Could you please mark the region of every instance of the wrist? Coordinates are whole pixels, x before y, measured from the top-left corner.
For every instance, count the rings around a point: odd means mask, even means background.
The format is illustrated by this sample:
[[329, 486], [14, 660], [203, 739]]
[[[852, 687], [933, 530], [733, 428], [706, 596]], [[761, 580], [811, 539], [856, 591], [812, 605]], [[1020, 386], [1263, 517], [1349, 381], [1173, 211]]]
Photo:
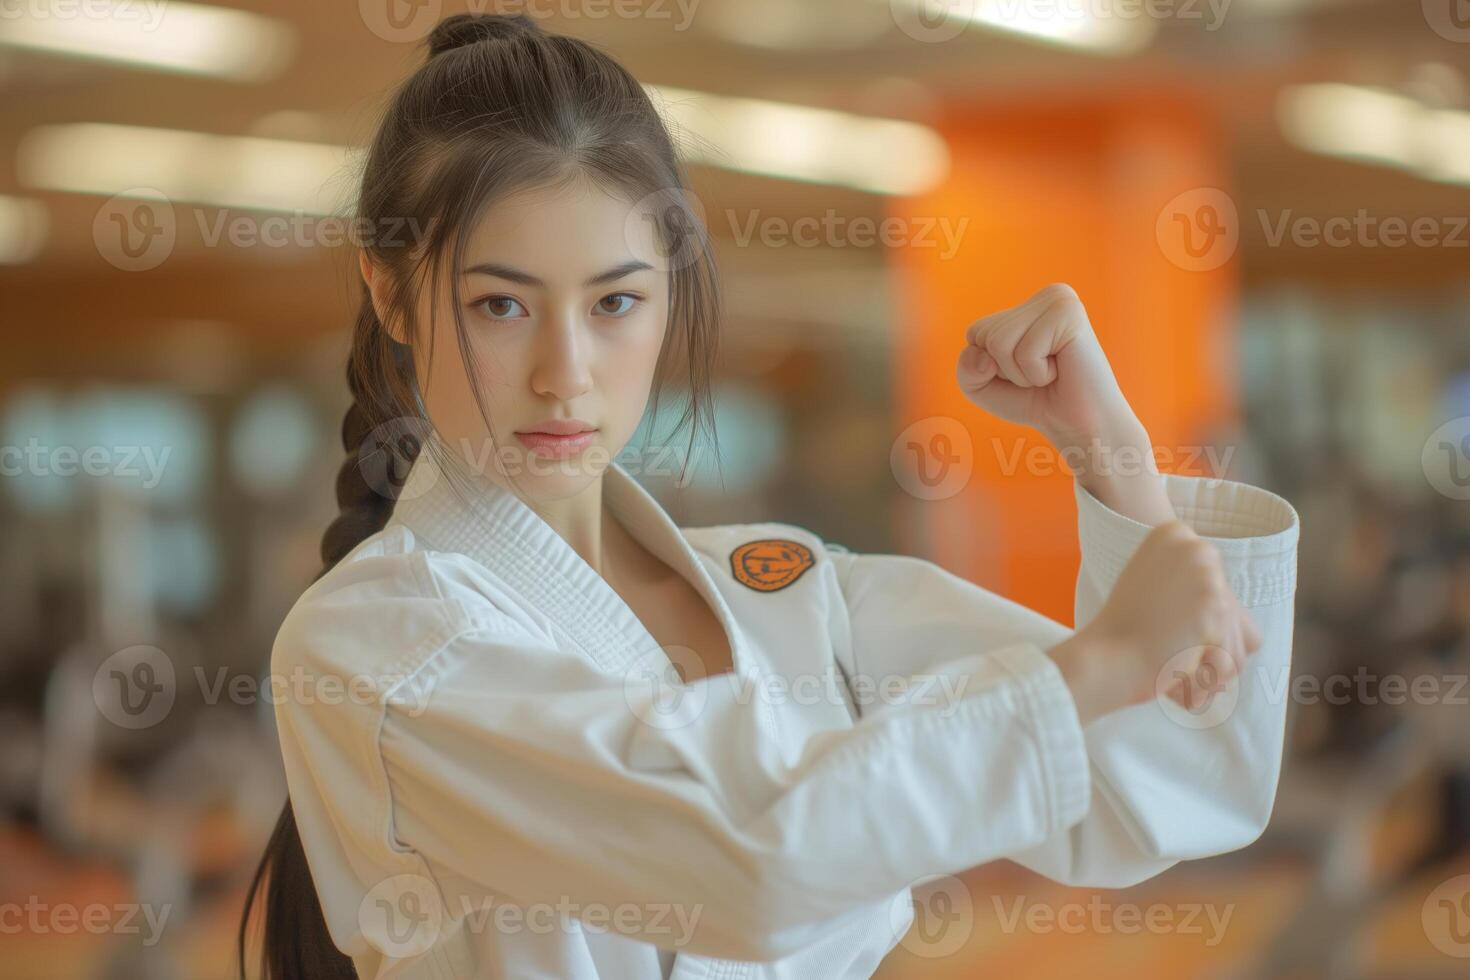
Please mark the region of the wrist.
[[1083, 430], [1071, 430], [1045, 433], [1073, 474], [1080, 479], [1112, 478], [1119, 476], [1134, 476], [1146, 473], [1157, 473], [1157, 465], [1153, 457], [1151, 440], [1147, 431], [1135, 417], [1095, 425]]
[[1146, 430], [1135, 418], [1084, 436], [1070, 436], [1054, 442], [1077, 482], [1095, 498], [1114, 511], [1146, 525], [1154, 526], [1176, 518]]
[[1085, 448], [1094, 444], [1108, 445], [1149, 445], [1148, 431], [1128, 404], [1120, 396], [1115, 399], [1103, 399], [1105, 404], [1094, 405], [1071, 418], [1073, 424], [1063, 427], [1042, 427], [1043, 433], [1058, 449]]
[[1081, 723], [1085, 726], [1098, 717], [1130, 705], [1136, 687], [1131, 657], [1125, 645], [1093, 626], [1089, 626], [1071, 636], [1047, 652], [1056, 665], [1071, 693]]

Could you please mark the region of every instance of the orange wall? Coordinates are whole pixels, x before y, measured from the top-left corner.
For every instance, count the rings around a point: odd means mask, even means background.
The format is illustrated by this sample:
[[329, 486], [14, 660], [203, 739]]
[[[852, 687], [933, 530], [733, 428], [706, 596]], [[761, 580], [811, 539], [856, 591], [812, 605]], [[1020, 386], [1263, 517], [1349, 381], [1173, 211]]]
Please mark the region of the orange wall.
[[955, 384], [955, 362], [969, 324], [985, 314], [1019, 303], [1048, 281], [1068, 281], [1081, 297], [1127, 397], [1160, 449], [1181, 453], [1234, 414], [1233, 308], [1237, 259], [1211, 270], [1197, 271], [1170, 240], [1157, 230], [1161, 212], [1179, 194], [1203, 187], [1228, 189], [1216, 127], [1201, 108], [1158, 96], [1053, 106], [952, 111], [940, 127], [951, 146], [952, 170], [945, 184], [922, 197], [894, 200], [891, 215], [906, 219], [968, 220], [958, 253], [945, 260], [938, 249], [910, 248], [897, 251], [896, 431], [931, 415], [959, 419], [971, 436], [975, 472], [963, 492], [943, 502], [907, 499], [900, 518], [911, 550], [1070, 625], [1076, 565], [1076, 530], [1071, 478], [1053, 454], [1051, 466], [1013, 467], [1008, 461], [1017, 441], [1046, 448], [1040, 436], [987, 415], [963, 398]]

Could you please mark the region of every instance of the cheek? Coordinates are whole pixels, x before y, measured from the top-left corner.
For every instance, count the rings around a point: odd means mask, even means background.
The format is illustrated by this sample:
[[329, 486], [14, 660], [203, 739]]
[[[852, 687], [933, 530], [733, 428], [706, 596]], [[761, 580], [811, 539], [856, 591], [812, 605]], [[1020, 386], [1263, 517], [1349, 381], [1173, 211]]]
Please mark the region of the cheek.
[[608, 374], [611, 380], [622, 388], [646, 388], [653, 376], [664, 339], [663, 320], [651, 318], [645, 321], [630, 325], [631, 329], [620, 336], [609, 348], [608, 364], [611, 369]]
[[616, 416], [620, 436], [629, 437], [640, 420], [646, 407], [663, 341], [663, 330], [659, 322], [628, 324], [632, 329], [607, 338], [598, 356], [597, 386], [601, 392], [600, 399], [610, 419]]
[[467, 363], [461, 353], [457, 339], [453, 335], [434, 345], [425, 402], [434, 426], [443, 433], [460, 440], [478, 440], [490, 434], [481, 415], [470, 373], [472, 369], [492, 425], [507, 413], [502, 409], [507, 398], [505, 380], [517, 369], [515, 350], [493, 349], [482, 343], [472, 348], [473, 364]]

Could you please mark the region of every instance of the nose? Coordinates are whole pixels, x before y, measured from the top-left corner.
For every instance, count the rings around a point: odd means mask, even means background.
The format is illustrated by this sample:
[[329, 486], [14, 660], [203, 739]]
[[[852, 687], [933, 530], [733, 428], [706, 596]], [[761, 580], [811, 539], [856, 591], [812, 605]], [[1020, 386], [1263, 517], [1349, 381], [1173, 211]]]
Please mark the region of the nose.
[[590, 340], [585, 334], [582, 325], [576, 316], [563, 314], [546, 320], [536, 333], [533, 371], [531, 379], [532, 388], [538, 393], [565, 402], [569, 402], [590, 389], [592, 382], [589, 362]]

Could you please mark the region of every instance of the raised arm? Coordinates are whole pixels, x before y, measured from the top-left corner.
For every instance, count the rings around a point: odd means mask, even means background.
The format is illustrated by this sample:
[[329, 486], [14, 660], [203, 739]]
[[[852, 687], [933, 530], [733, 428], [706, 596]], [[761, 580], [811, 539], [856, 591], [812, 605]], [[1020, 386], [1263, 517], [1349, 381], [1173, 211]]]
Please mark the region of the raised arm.
[[1280, 771], [1289, 669], [1298, 518], [1287, 502], [1261, 489], [1233, 482], [1159, 474], [1152, 467], [1152, 445], [1121, 391], [1076, 292], [1054, 283], [1017, 305], [971, 323], [955, 365], [959, 389], [974, 405], [1011, 422], [1031, 426], [1051, 441], [1075, 473], [1081, 554], [1074, 632], [926, 563], [894, 556], [835, 556], [852, 618], [853, 652], [861, 670], [907, 673], [923, 670], [926, 662], [1026, 641], [1049, 651], [1084, 729], [1091, 765], [1091, 805], [1086, 819], [1010, 856], [1041, 873], [1070, 884], [1122, 886], [1150, 877], [1178, 861], [1236, 849], [1256, 839], [1268, 821]]

